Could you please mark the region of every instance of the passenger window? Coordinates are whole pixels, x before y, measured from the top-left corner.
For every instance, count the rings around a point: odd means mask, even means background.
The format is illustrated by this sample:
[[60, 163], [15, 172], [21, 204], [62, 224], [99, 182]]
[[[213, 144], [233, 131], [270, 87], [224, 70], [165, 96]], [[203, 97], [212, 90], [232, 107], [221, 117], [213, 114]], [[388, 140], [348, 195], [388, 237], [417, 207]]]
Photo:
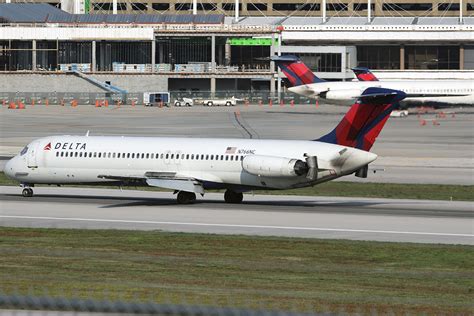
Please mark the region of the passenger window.
[[64, 152], [61, 152], [61, 157], [64, 157]]
[[230, 156], [230, 160], [233, 161], [234, 159], [233, 160], [234, 156]]
[[93, 153], [91, 151], [89, 154], [89, 158], [92, 158]]
[[220, 157], [220, 160], [224, 160], [224, 156], [222, 154]]
[[97, 156], [97, 152], [94, 152], [93, 157], [96, 158]]
[[56, 157], [60, 156], [59, 155], [59, 152], [56, 152]]
[[142, 160], [145, 156], [145, 154], [143, 152], [141, 155]]
[[111, 158], [111, 153], [109, 151], [108, 155], [108, 158]]
[[169, 158], [169, 154], [166, 154], [166, 157], [164, 158], [168, 159]]
[[77, 157], [78, 157], [78, 152], [75, 152], [74, 156]]
[[207, 157], [204, 159], [209, 160], [209, 155], [204, 156]]
[[146, 159], [149, 159], [149, 153], [146, 154]]
[[241, 155], [240, 160], [243, 161], [244, 157], [243, 155], [242, 157]]
[[229, 156], [225, 156], [225, 160], [228, 161], [229, 160]]
[[214, 159], [214, 155], [211, 155], [210, 158], [210, 160], [213, 160]]
[[189, 154], [186, 154], [186, 160], [190, 159], [189, 158]]
[[98, 155], [98, 158], [101, 158], [101, 153], [99, 151]]
[[201, 160], [204, 160], [204, 154], [201, 154]]
[[160, 156], [162, 160], [164, 156], [164, 155], [163, 152]]

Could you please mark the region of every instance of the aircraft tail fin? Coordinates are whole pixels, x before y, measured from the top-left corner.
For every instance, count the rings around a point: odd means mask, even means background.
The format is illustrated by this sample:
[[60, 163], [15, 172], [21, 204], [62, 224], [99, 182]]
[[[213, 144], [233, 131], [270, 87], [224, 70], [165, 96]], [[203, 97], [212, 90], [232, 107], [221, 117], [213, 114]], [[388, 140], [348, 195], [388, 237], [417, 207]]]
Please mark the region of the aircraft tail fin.
[[341, 122], [336, 126], [334, 130], [317, 140], [318, 141], [356, 148], [368, 151], [370, 150], [389, 117], [392, 110], [398, 107], [400, 101], [404, 99], [406, 95], [403, 91], [381, 88], [370, 87], [366, 89], [345, 115]]
[[352, 68], [352, 69], [356, 76], [359, 81], [379, 81], [377, 77], [367, 68], [365, 67], [354, 67], [356, 68]]
[[283, 55], [281, 56], [273, 56], [272, 59], [276, 64], [282, 71], [286, 76], [290, 82], [292, 86], [296, 86], [321, 82], [325, 81], [316, 76], [297, 56], [293, 55]]

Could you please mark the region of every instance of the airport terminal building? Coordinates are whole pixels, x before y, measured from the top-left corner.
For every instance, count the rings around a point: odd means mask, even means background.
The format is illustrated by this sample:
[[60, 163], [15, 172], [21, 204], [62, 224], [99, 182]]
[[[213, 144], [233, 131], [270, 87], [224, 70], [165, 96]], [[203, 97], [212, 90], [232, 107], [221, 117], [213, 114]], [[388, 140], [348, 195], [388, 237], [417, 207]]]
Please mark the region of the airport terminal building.
[[276, 70], [269, 57], [276, 54], [297, 54], [319, 76], [328, 80], [350, 80], [354, 78], [351, 68], [357, 66], [370, 67], [380, 78], [445, 78], [474, 79], [474, 11], [473, 2], [436, 0], [426, 1], [420, 0], [388, 2], [371, 0], [347, 3], [328, 1], [301, 2], [286, 0], [219, 2], [182, 2], [157, 0], [149, 1], [85, 1], [17, 3], [0, 4], [0, 67], [3, 90], [13, 89], [18, 82], [31, 91], [43, 91], [46, 75], [52, 86], [57, 85], [74, 70], [97, 80], [108, 81], [128, 91], [212, 91], [240, 90], [245, 91], [279, 91], [284, 88], [277, 84], [283, 75]]

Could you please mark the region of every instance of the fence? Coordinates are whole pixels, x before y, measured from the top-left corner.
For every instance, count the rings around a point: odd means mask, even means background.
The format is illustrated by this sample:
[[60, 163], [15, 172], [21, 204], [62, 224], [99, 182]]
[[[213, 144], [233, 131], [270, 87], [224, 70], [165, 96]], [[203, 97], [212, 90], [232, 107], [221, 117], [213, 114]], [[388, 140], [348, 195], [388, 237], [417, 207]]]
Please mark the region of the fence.
[[[49, 311], [101, 313], [122, 314], [170, 315], [195, 316], [235, 316], [239, 315], [254, 316], [298, 316], [321, 315], [331, 315], [327, 313], [322, 314], [304, 313], [298, 313], [286, 311], [264, 310], [258, 310], [241, 308], [194, 305], [160, 304], [152, 302], [132, 302], [101, 300], [85, 299], [70, 299], [61, 297], [10, 295], [0, 294], [0, 309], [7, 309], [33, 311], [34, 310]], [[44, 316], [48, 313], [42, 313]]]
[[[144, 92], [138, 92], [122, 94], [116, 93], [94, 93], [72, 92], [0, 92], [0, 103], [6, 105], [11, 102], [21, 102], [26, 105], [93, 105], [98, 101], [106, 101], [111, 104], [115, 104], [119, 101], [121, 105], [142, 105]], [[287, 104], [309, 104], [315, 101], [292, 93], [281, 93], [279, 99], [277, 93], [273, 93], [269, 91], [252, 91], [234, 90], [232, 91], [220, 91], [216, 92], [206, 91], [194, 91], [190, 92], [184, 91], [170, 91], [171, 103], [184, 97], [195, 99], [195, 104], [199, 104], [201, 100], [208, 99], [224, 99], [233, 97], [252, 104], [267, 104], [272, 101], [276, 106], [278, 101]]]

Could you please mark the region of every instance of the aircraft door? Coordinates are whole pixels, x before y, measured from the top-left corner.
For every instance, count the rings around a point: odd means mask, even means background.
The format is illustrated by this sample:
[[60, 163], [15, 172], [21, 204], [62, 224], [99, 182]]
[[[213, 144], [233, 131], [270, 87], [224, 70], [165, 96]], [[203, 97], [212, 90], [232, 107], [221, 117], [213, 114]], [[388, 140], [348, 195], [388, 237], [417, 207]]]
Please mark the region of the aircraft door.
[[27, 166], [30, 168], [37, 168], [38, 166], [39, 156], [38, 158], [39, 152], [39, 147], [40, 143], [38, 142], [36, 142], [31, 144], [27, 154]]

